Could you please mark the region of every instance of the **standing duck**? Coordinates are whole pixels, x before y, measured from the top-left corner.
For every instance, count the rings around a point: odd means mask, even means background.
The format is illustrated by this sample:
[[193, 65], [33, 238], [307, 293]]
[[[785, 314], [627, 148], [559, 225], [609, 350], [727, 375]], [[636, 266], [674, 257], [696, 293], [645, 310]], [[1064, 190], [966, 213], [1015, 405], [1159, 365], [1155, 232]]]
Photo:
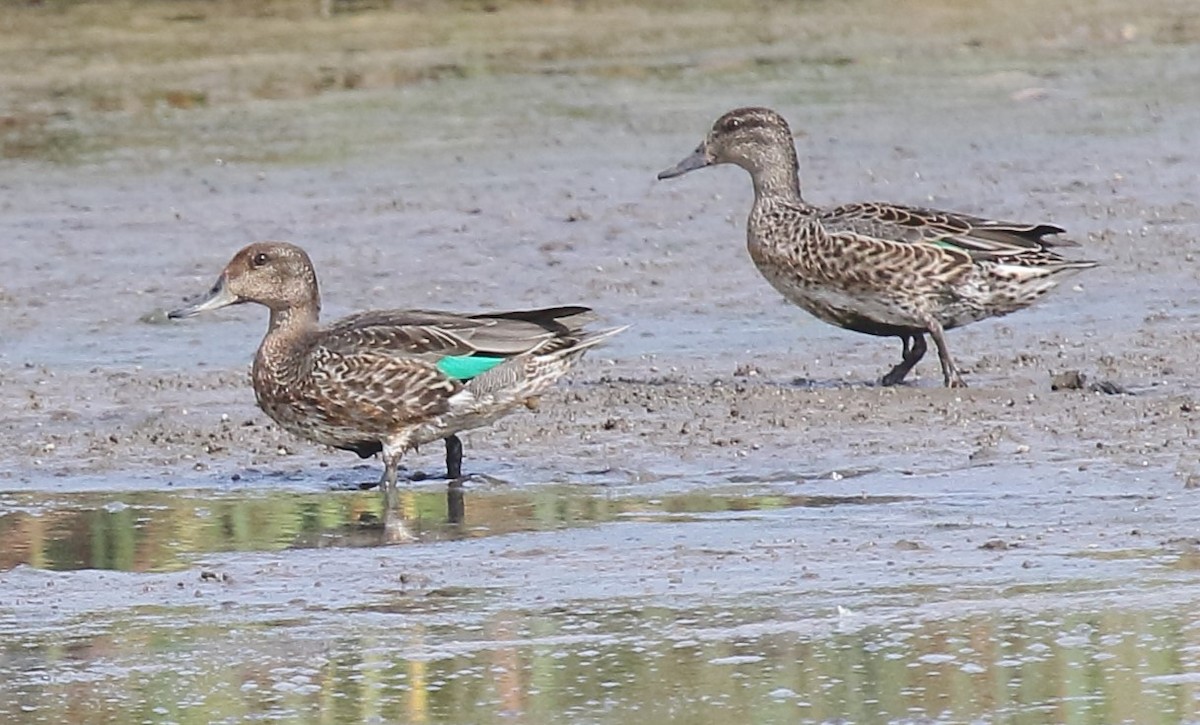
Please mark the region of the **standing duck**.
[[385, 469], [380, 484], [385, 490], [395, 487], [400, 459], [407, 450], [440, 439], [446, 439], [448, 475], [460, 478], [462, 447], [455, 433], [488, 425], [520, 406], [528, 404], [565, 374], [584, 352], [625, 328], [588, 332], [579, 327], [589, 308], [571, 307], [467, 315], [421, 310], [382, 310], [357, 313], [325, 326], [319, 326], [320, 298], [315, 270], [306, 252], [295, 244], [259, 241], [236, 253], [205, 298], [167, 315], [174, 320], [238, 303], [255, 302], [270, 309], [269, 327], [253, 361], [252, 382], [259, 407], [282, 428], [299, 437], [355, 453], [364, 458], [382, 452]]
[[1026, 307], [1058, 284], [1063, 274], [1092, 267], [1097, 263], [1064, 259], [1053, 248], [1079, 245], [1067, 239], [1046, 239], [1065, 231], [1054, 225], [995, 221], [958, 213], [881, 203], [858, 203], [829, 208], [814, 207], [802, 199], [793, 137], [786, 121], [772, 109], [751, 107], [732, 110], [719, 118], [694, 153], [657, 176], [663, 180], [708, 166], [731, 163], [750, 173], [756, 197], [747, 224], [747, 247], [760, 273], [786, 298], [824, 321], [852, 331], [902, 339], [902, 360], [879, 381], [884, 385], [900, 384], [926, 352], [926, 332], [936, 344], [946, 387], [966, 387], [947, 345], [944, 331], [986, 318], [1001, 316]]

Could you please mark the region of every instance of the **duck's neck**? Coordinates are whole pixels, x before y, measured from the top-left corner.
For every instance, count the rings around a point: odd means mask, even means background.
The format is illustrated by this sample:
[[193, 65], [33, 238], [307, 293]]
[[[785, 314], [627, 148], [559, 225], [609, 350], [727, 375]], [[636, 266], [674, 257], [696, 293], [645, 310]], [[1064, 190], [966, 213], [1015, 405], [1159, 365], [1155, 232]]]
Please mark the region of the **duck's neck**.
[[318, 326], [320, 306], [319, 300], [315, 295], [307, 304], [297, 305], [271, 306], [268, 331], [261, 343], [254, 363], [256, 382], [259, 375], [278, 383], [295, 375], [298, 371], [292, 369], [296, 356], [292, 352], [302, 345], [308, 334]]
[[320, 305], [319, 300], [315, 299], [308, 304], [302, 305], [292, 305], [281, 307], [271, 307], [270, 316], [268, 331], [268, 337], [300, 331], [316, 327], [319, 321]]
[[798, 161], [794, 146], [790, 143], [771, 146], [762, 150], [752, 158], [746, 159], [744, 167], [752, 176], [756, 198], [760, 201], [768, 200], [803, 205], [798, 172]]

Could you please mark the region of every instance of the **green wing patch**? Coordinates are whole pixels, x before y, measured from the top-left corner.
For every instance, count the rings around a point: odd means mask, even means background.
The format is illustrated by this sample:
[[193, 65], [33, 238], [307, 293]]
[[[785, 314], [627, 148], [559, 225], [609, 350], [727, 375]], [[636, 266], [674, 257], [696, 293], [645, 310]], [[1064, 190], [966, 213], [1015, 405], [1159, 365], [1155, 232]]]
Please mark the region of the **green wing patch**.
[[468, 380], [490, 370], [505, 361], [505, 357], [497, 357], [473, 355], [442, 357], [437, 364], [438, 369], [450, 378], [462, 381]]

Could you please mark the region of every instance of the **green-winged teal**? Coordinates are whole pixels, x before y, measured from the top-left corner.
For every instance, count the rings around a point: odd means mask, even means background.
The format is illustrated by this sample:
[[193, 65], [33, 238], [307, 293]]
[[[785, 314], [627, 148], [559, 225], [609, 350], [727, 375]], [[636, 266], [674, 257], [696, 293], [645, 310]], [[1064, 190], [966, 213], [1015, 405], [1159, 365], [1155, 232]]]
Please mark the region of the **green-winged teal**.
[[446, 438], [448, 475], [453, 479], [461, 476], [461, 445], [455, 433], [487, 425], [535, 398], [561, 377], [586, 351], [624, 328], [587, 332], [580, 327], [589, 308], [571, 307], [466, 315], [424, 310], [382, 310], [357, 313], [325, 326], [319, 326], [320, 300], [316, 273], [307, 253], [297, 245], [264, 241], [244, 247], [229, 262], [208, 294], [192, 305], [169, 313], [170, 318], [181, 318], [243, 302], [258, 302], [270, 310], [269, 327], [253, 361], [252, 380], [259, 407], [285, 430], [304, 438], [366, 457], [382, 452], [385, 468], [381, 486], [394, 487], [401, 455], [421, 444]]
[[695, 152], [657, 177], [665, 180], [707, 166], [732, 163], [750, 172], [756, 196], [747, 225], [748, 250], [759, 271], [784, 297], [826, 322], [861, 333], [902, 338], [902, 361], [881, 378], [882, 385], [898, 385], [926, 351], [925, 333], [929, 333], [937, 347], [946, 387], [965, 387], [946, 345], [944, 330], [1023, 309], [1055, 286], [1063, 273], [1093, 267], [1096, 262], [1067, 260], [1052, 248], [1079, 245], [1067, 239], [1046, 239], [1065, 230], [1053, 225], [995, 221], [957, 213], [882, 203], [860, 203], [822, 209], [802, 200], [794, 140], [785, 119], [767, 108], [740, 108], [721, 115]]

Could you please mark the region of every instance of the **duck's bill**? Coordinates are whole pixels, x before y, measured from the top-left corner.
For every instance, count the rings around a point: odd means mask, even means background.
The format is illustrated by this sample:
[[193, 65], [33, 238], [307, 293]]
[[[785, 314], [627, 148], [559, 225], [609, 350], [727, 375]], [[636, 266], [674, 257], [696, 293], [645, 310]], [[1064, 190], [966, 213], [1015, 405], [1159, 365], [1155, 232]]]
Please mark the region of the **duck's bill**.
[[690, 155], [674, 166], [663, 171], [658, 174], [657, 179], [662, 180], [679, 176], [691, 171], [708, 166], [710, 163], [703, 144]]
[[188, 306], [168, 312], [168, 319], [184, 319], [208, 311], [239, 303], [240, 299], [227, 288], [225, 275], [222, 275], [208, 293]]

